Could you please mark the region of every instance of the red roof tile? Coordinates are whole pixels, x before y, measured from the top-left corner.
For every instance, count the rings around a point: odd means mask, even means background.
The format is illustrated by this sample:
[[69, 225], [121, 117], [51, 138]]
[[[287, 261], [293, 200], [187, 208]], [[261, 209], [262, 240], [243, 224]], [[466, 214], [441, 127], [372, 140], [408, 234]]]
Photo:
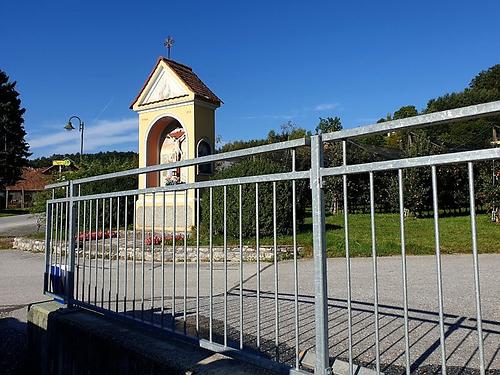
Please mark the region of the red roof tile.
[[6, 187], [6, 189], [11, 191], [16, 190], [35, 191], [39, 191], [43, 190], [49, 179], [49, 176], [43, 174], [46, 168], [35, 168], [27, 167], [23, 169], [22, 176], [20, 180], [16, 184], [12, 185]]
[[[157, 63], [137, 96], [131, 105], [130, 108], [135, 104], [151, 79], [156, 68], [161, 61], [165, 62], [179, 77], [194, 93], [197, 98], [208, 101], [215, 104], [220, 105], [222, 102], [201, 80], [193, 71], [191, 67], [163, 57], [159, 57]], [[171, 100], [172, 98], [161, 100], [162, 101]]]

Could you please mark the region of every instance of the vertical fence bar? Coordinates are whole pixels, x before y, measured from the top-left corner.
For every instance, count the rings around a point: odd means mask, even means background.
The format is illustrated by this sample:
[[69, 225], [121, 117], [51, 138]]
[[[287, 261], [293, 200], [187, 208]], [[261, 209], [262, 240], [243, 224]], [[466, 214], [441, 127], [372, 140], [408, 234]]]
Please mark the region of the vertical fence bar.
[[113, 198], [110, 197], [109, 200], [109, 258], [108, 262], [109, 268], [109, 283], [108, 288], [109, 286], [108, 293], [108, 310], [111, 310], [111, 304], [112, 282], [112, 278], [113, 250], [113, 246], [112, 223], [112, 218], [113, 202]]
[[[69, 267], [68, 261], [69, 245], [68, 240], [69, 224], [70, 222], [68, 221], [70, 215], [69, 211], [70, 205], [70, 199], [69, 199], [64, 203], [65, 208], [64, 225], [65, 228], [64, 233], [64, 263], [67, 271]], [[66, 194], [66, 198], [69, 198], [70, 188], [69, 186], [65, 188]], [[66, 274], [69, 275], [69, 273]], [[62, 247], [61, 250], [62, 252]]]
[[[63, 235], [64, 209], [65, 202], [61, 202], [59, 205], [59, 213], [58, 211], [59, 218], [55, 217], [58, 223], [58, 236], [57, 241], [58, 245], [56, 248], [56, 262], [58, 265], [58, 267], [62, 267], [63, 259], [63, 250], [62, 252], [63, 244]], [[58, 269], [61, 270], [61, 268]]]
[[401, 251], [402, 259], [401, 257], [402, 267], [403, 291], [403, 310], [404, 316], [405, 352], [406, 374], [410, 375], [411, 368], [410, 359], [409, 331], [408, 312], [408, 297], [407, 274], [406, 252], [405, 235], [404, 210], [404, 196], [403, 173], [403, 169], [398, 169], [398, 181], [399, 203], [400, 229]]
[[439, 222], [438, 224], [439, 217], [438, 204], [437, 181], [436, 165], [431, 166], [432, 182], [432, 192], [434, 216], [435, 247], [436, 249], [436, 260], [437, 276], [438, 296], [439, 320], [440, 333], [441, 355], [441, 370], [443, 375], [446, 375], [446, 356], [445, 343], [444, 320], [443, 303], [442, 280], [442, 272], [440, 248], [440, 241]]
[[227, 272], [227, 186], [223, 186], [223, 235], [224, 257], [224, 261], [223, 259], [224, 267], [224, 324], [223, 322], [224, 328], [224, 347], [227, 347], [227, 291], [228, 287]]
[[132, 294], [132, 311], [135, 319], [136, 313], [135, 314], [136, 307], [136, 258], [137, 248], [136, 250], [137, 244], [137, 204], [138, 196], [134, 195], [133, 198], [133, 235], [132, 243], [133, 249], [133, 267], [132, 281], [133, 285]]
[[310, 184], [312, 196], [313, 241], [314, 271], [315, 303], [315, 331], [316, 353], [315, 374], [322, 374], [326, 375], [330, 373], [328, 335], [328, 311], [327, 278], [326, 249], [324, 199], [322, 185], [321, 169], [323, 166], [323, 147], [321, 135], [311, 136], [311, 171]]
[[199, 335], [199, 323], [200, 301], [200, 193], [199, 188], [196, 191], [196, 331]]
[[[295, 178], [292, 182], [292, 219], [293, 223], [292, 225], [293, 247], [294, 276], [294, 313], [295, 335], [295, 368], [299, 369], [300, 361], [299, 363], [300, 358], [299, 357], [300, 353], [299, 346], [299, 314], [298, 291], [298, 265], [297, 242], [297, 228], [296, 223], [297, 219], [296, 210], [296, 182]], [[292, 171], [296, 171], [296, 150], [292, 148]]]
[[213, 313], [213, 240], [212, 236], [213, 230], [213, 189], [211, 186], [209, 189], [209, 341], [212, 342], [213, 338], [213, 329], [212, 325]]
[[92, 209], [93, 205], [92, 204], [93, 200], [89, 200], [89, 223], [88, 227], [89, 233], [89, 243], [88, 247], [89, 259], [88, 285], [87, 296], [87, 301], [90, 305], [91, 297], [92, 273], [92, 219], [92, 213], [93, 213]]
[[66, 293], [66, 302], [69, 308], [73, 305], [74, 294], [75, 262], [75, 240], [76, 224], [77, 222], [75, 217], [76, 213], [76, 206], [73, 199], [74, 195], [74, 185], [72, 181], [69, 182], [69, 201], [67, 204], [67, 211], [66, 226], [69, 232], [66, 237], [70, 239], [67, 243], [66, 257], [69, 251], [69, 266], [66, 273], [67, 277], [66, 280], [67, 284]]
[[45, 240], [45, 268], [44, 279], [43, 292], [49, 291], [50, 284], [51, 264], [51, 255], [52, 247], [51, 249], [52, 233], [52, 221], [48, 219], [53, 216], [52, 209], [52, 203], [46, 202], [46, 217]]
[[154, 320], [154, 297], [155, 271], [154, 253], [155, 249], [155, 223], [156, 201], [156, 195], [154, 191], [152, 194], [151, 218], [151, 276], [151, 282], [150, 293], [151, 299], [150, 303], [151, 317], [152, 324]]
[[276, 361], [279, 361], [279, 304], [278, 295], [279, 291], [278, 289], [279, 285], [278, 262], [277, 239], [277, 216], [276, 185], [276, 181], [274, 181], [272, 186], [273, 190], [273, 245], [274, 267], [274, 299], [275, 321], [275, 345]]
[[[52, 203], [50, 207], [50, 213], [51, 211], [50, 220], [50, 224], [47, 220], [47, 225], [50, 225], [50, 231], [49, 233], [50, 237], [50, 241], [48, 242], [48, 246], [49, 251], [48, 256], [48, 271], [46, 287], [46, 291], [51, 291], [50, 282], [50, 276], [52, 273], [53, 256], [54, 246], [54, 237], [55, 233], [54, 228], [54, 203]], [[55, 189], [52, 189], [52, 199], [56, 198], [55, 197]], [[57, 220], [57, 215], [55, 219]], [[46, 242], [47, 247], [47, 241]], [[56, 205], [57, 208], [57, 204]]]
[[377, 374], [381, 373], [380, 372], [380, 360], [379, 337], [379, 317], [378, 294], [378, 280], [377, 263], [376, 240], [375, 211], [374, 181], [374, 173], [370, 171], [369, 175], [370, 193], [370, 210], [371, 232], [372, 251], [373, 271], [373, 282], [374, 304], [374, 315], [375, 345], [376, 367]]
[[243, 349], [244, 344], [243, 337], [243, 251], [242, 228], [243, 228], [242, 223], [242, 185], [238, 185], [239, 197], [239, 316], [240, 319], [239, 324], [240, 328], [239, 343], [240, 349]]
[[146, 232], [146, 195], [144, 192], [143, 197], [143, 206], [141, 236], [141, 280], [141, 288], [142, 286], [141, 295], [141, 320], [145, 319], [144, 318], [144, 309], [145, 299], [144, 301], [145, 293], [145, 244], [146, 238], [145, 240]]
[[175, 305], [176, 301], [176, 295], [175, 297], [176, 289], [176, 237], [177, 217], [177, 213], [176, 209], [177, 203], [177, 191], [174, 191], [173, 202], [173, 224], [172, 247], [172, 294], [171, 299], [172, 297], [172, 307], [171, 311], [172, 321], [172, 327], [175, 331], [175, 327], [176, 319], [175, 321], [176, 307]]
[[477, 329], [478, 341], [480, 374], [485, 375], [484, 354], [482, 324], [481, 301], [480, 288], [479, 265], [477, 242], [476, 216], [475, 205], [474, 178], [473, 163], [469, 161], [468, 166], [469, 192], [471, 227], [472, 245], [473, 259], [474, 275], [475, 289], [476, 311]]
[[259, 216], [259, 185], [257, 182], [255, 185], [255, 199], [256, 229], [256, 343], [257, 349], [260, 349], [260, 294], [260, 281], [261, 277], [260, 272], [260, 239]]
[[[59, 204], [55, 202], [55, 224], [54, 237], [55, 241], [52, 241], [53, 250], [54, 254], [51, 256], [55, 259], [52, 259], [52, 263], [55, 265], [54, 269], [50, 268], [50, 275], [51, 275], [56, 272], [58, 265], [58, 252], [59, 224]], [[53, 293], [54, 292], [53, 287], [51, 289]], [[54, 245], [55, 242], [55, 247]], [[50, 279], [49, 282], [50, 284]]]
[[161, 264], [162, 262], [161, 271], [161, 298], [162, 302], [161, 311], [161, 326], [163, 329], [164, 325], [165, 301], [165, 220], [166, 214], [165, 210], [166, 196], [165, 190], [162, 195], [162, 229], [161, 234], [162, 232], [161, 251]]
[[82, 235], [83, 233], [82, 244], [82, 255], [83, 259], [82, 278], [82, 284], [81, 295], [82, 303], [85, 299], [85, 290], [86, 262], [86, 254], [85, 250], [86, 246], [86, 234], [87, 236], [86, 227], [86, 205], [87, 201], [85, 200], [83, 203], [83, 228]]
[[103, 197], [102, 202], [102, 243], [101, 245], [102, 249], [101, 254], [102, 252], [101, 263], [101, 308], [103, 308], [104, 304], [104, 296], [105, 274], [105, 246], [106, 242], [105, 229], [105, 211], [106, 201]]
[[116, 211], [117, 209], [116, 220], [116, 245], [117, 249], [116, 262], [116, 280], [115, 301], [116, 299], [115, 305], [115, 309], [118, 313], [119, 306], [119, 302], [120, 270], [120, 216], [120, 197], [117, 197], [117, 206]]
[[125, 258], [124, 256], [125, 261], [124, 266], [125, 264], [125, 277], [124, 286], [123, 307], [125, 314], [126, 312], [126, 308], [128, 293], [128, 195], [125, 196], [124, 211], [124, 238]]
[[184, 203], [185, 212], [184, 213], [184, 253], [183, 276], [183, 315], [184, 329], [186, 329], [187, 309], [187, 285], [188, 281], [187, 272], [187, 240], [188, 232], [187, 234], [188, 222], [188, 190], [185, 190]]
[[[75, 293], [74, 295], [77, 300], [78, 298], [79, 292], [80, 270], [80, 236], [79, 238], [80, 226], [81, 222], [80, 221], [80, 201], [78, 201], [76, 205], [76, 210], [77, 216], [76, 221], [76, 232], [75, 230], [76, 238], [76, 244], [75, 248], [76, 254], [76, 272]], [[80, 184], [79, 186], [78, 184], [77, 195], [78, 196], [80, 196], [81, 188]]]
[[95, 232], [96, 236], [95, 249], [95, 276], [94, 297], [94, 303], [97, 307], [98, 300], [97, 302], [98, 280], [98, 262], [99, 238], [98, 234], [99, 214], [99, 201], [100, 200], [96, 199], [95, 220]]
[[[352, 325], [352, 302], [351, 295], [352, 297], [351, 284], [351, 264], [350, 257], [349, 234], [348, 200], [347, 181], [347, 175], [343, 174], [343, 193], [344, 215], [345, 250], [346, 262], [346, 272], [347, 302], [348, 324], [348, 344], [349, 366], [349, 373], [353, 375], [353, 370]], [[345, 140], [343, 140], [342, 144], [343, 166], [347, 165], [347, 145]]]

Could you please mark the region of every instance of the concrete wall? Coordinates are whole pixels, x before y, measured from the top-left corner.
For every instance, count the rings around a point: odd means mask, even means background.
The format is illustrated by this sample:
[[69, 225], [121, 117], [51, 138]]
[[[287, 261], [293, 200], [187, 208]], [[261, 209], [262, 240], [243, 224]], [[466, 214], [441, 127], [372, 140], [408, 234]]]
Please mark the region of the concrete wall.
[[230, 374], [270, 374], [269, 371], [230, 358], [221, 354], [214, 354], [197, 346], [191, 345], [168, 336], [156, 328], [149, 329], [142, 326], [137, 326], [131, 321], [123, 321], [105, 317], [80, 309], [69, 309], [56, 302], [46, 302], [31, 305], [28, 311], [28, 343], [30, 354], [32, 374], [76, 375], [81, 374], [91, 375], [96, 374], [128, 375], [133, 374], [215, 374], [219, 375]]

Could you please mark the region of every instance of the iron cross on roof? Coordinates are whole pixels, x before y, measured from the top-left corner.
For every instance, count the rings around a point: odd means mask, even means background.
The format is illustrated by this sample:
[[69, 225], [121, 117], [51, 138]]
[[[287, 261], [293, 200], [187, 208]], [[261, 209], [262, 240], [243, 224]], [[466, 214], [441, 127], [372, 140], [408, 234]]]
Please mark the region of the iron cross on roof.
[[174, 39], [170, 36], [168, 36], [164, 43], [164, 45], [167, 49], [168, 53], [167, 58], [170, 59], [170, 55], [171, 49], [172, 48], [174, 43]]

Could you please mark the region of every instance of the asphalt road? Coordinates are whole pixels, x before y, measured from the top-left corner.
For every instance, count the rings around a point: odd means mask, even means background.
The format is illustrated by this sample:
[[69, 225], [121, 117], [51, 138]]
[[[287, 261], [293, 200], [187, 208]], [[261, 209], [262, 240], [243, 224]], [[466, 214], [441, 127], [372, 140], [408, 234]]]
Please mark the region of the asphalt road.
[[37, 229], [37, 220], [40, 216], [40, 214], [26, 214], [22, 215], [15, 215], [3, 217], [0, 217], [0, 236], [16, 236], [29, 234], [35, 232]]
[[[144, 264], [144, 285], [142, 274], [142, 262], [135, 263], [135, 289], [134, 286], [134, 264], [130, 261], [111, 262], [98, 260], [96, 289], [95, 258], [91, 267], [80, 258], [78, 297], [93, 304], [97, 293], [97, 304], [126, 314], [160, 323], [162, 316], [167, 326], [173, 314], [178, 325], [184, 318], [184, 306], [188, 332], [194, 326], [196, 319], [196, 264], [186, 264], [187, 284], [184, 289], [184, 264], [177, 264], [175, 268], [175, 300], [172, 304], [172, 263], [164, 263], [164, 292], [162, 297], [162, 266], [155, 263], [153, 283], [150, 261]], [[472, 257], [468, 255], [442, 256], [443, 272], [444, 320], [447, 365], [451, 373], [467, 373], [479, 369]], [[411, 369], [423, 373], [438, 373], [441, 357], [435, 258], [431, 256], [408, 257], [409, 340]], [[278, 298], [279, 318], [278, 351], [275, 347], [276, 334], [275, 311], [274, 268], [272, 264], [262, 262], [260, 282], [260, 350], [271, 357], [279, 356], [280, 361], [293, 363], [295, 350], [293, 282], [293, 261], [279, 262], [279, 289]], [[404, 325], [402, 305], [401, 262], [399, 257], [378, 258], [379, 308], [379, 348], [382, 370], [388, 373], [402, 373], [405, 364]], [[20, 322], [24, 321], [26, 304], [44, 299], [41, 294], [43, 255], [12, 251], [0, 251], [0, 310], [3, 316], [12, 316]], [[373, 368], [375, 361], [375, 342], [372, 270], [372, 259], [355, 257], [352, 261], [352, 336], [354, 361]], [[483, 330], [486, 368], [495, 373], [500, 370], [500, 254], [480, 254]], [[348, 311], [346, 301], [345, 259], [328, 259], [330, 355], [344, 359], [348, 357]], [[314, 294], [313, 261], [308, 259], [299, 261], [299, 350], [312, 348], [314, 341]], [[255, 348], [257, 344], [257, 322], [256, 263], [245, 263], [243, 267], [243, 335], [245, 348]], [[239, 345], [240, 332], [239, 265], [228, 264], [227, 329], [229, 344]], [[212, 327], [215, 341], [222, 342], [224, 329], [224, 281], [223, 264], [215, 263], [213, 272]], [[199, 308], [200, 336], [208, 337], [210, 309], [210, 270], [208, 264], [202, 264], [200, 271]], [[137, 303], [132, 304], [134, 289]], [[144, 301], [140, 298], [144, 287]]]

